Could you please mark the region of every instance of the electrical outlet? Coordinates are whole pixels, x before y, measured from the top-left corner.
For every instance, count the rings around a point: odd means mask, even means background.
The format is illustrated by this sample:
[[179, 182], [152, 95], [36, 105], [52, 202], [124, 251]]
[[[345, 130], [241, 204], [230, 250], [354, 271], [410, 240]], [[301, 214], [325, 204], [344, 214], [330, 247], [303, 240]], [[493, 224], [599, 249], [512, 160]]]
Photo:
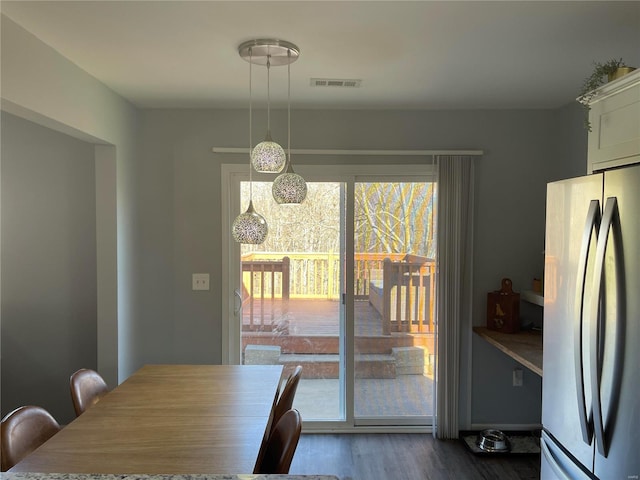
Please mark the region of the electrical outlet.
[[192, 290], [209, 290], [209, 286], [210, 276], [208, 273], [193, 273], [192, 276]]
[[523, 370], [519, 368], [515, 368], [513, 371], [513, 386], [515, 387], [519, 387], [523, 386]]

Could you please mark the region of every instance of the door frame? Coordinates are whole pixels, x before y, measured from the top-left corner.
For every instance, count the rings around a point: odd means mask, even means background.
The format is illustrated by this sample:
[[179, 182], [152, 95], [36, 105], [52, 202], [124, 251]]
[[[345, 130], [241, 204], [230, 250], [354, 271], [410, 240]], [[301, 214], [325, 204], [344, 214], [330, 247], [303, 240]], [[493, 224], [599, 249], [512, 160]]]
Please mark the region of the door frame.
[[[248, 162], [238, 163], [239, 157], [235, 151], [224, 154], [221, 164], [221, 216], [222, 242], [221, 257], [222, 273], [229, 280], [222, 282], [221, 303], [221, 348], [223, 364], [241, 364], [241, 334], [238, 303], [234, 293], [235, 285], [242, 283], [240, 268], [232, 268], [239, 261], [241, 248], [231, 237], [231, 225], [236, 216], [246, 210], [246, 205], [240, 205], [240, 198], [233, 193], [238, 191], [240, 182], [249, 180]], [[342, 182], [346, 187], [345, 240], [344, 262], [345, 268], [344, 285], [353, 285], [354, 265], [354, 190], [356, 182], [394, 181], [403, 182], [436, 181], [436, 169], [433, 162], [422, 160], [422, 163], [403, 163], [403, 158], [391, 158], [383, 164], [358, 164], [326, 162], [325, 154], [314, 159], [313, 165], [309, 160], [304, 164], [296, 163], [295, 170], [309, 182]], [[354, 297], [352, 289], [348, 289], [344, 307], [346, 328], [344, 332], [345, 392], [346, 417], [344, 421], [305, 422], [305, 431], [316, 431], [353, 432], [356, 427], [370, 431], [380, 430], [382, 426], [378, 423], [372, 425], [368, 422], [358, 422], [354, 417], [354, 390], [353, 379], [355, 374], [354, 339]], [[431, 427], [405, 425], [395, 420], [388, 425], [395, 431], [431, 431]], [[260, 174], [253, 171], [252, 176], [253, 181], [273, 181], [274, 175]], [[340, 151], [336, 155], [343, 156], [344, 152]], [[322, 152], [331, 157], [331, 153]]]

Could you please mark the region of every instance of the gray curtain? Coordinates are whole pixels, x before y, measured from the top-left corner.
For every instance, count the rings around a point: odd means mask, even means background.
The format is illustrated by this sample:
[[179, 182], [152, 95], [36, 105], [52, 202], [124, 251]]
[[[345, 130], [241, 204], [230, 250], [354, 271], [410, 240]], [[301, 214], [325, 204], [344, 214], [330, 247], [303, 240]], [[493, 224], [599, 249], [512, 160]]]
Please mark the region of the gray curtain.
[[471, 320], [463, 323], [462, 318], [468, 318], [471, 314], [472, 293], [474, 164], [474, 156], [437, 156], [438, 211], [437, 234], [438, 255], [437, 306], [437, 356], [436, 379], [437, 384], [436, 405], [436, 437], [443, 439], [456, 439], [459, 435], [459, 399], [461, 323], [471, 324]]

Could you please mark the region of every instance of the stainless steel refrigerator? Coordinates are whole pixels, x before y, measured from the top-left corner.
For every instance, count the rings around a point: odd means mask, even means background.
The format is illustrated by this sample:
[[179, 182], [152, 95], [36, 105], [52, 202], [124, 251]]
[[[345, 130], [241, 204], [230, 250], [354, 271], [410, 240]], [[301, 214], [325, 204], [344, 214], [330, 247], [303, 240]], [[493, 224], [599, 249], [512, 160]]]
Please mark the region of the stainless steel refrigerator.
[[592, 175], [548, 184], [545, 255], [542, 435], [541, 442], [542, 456], [541, 479], [577, 479], [624, 480], [640, 478], [640, 164]]

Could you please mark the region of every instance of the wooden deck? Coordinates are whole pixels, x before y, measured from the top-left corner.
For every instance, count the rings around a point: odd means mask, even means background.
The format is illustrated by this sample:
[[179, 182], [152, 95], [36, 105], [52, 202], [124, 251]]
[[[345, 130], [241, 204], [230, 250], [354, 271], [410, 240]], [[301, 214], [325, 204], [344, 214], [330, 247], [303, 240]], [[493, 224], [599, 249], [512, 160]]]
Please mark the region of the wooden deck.
[[[253, 330], [264, 332], [273, 331], [291, 335], [338, 335], [340, 322], [340, 302], [332, 300], [316, 299], [291, 299], [287, 302], [278, 298], [274, 300], [266, 299], [262, 302], [258, 301], [254, 304], [253, 323], [247, 308], [243, 309], [243, 331]], [[355, 300], [355, 335], [360, 336], [383, 336], [383, 321], [379, 311], [366, 300]]]
[[[254, 306], [254, 319], [252, 323], [245, 311], [242, 331], [243, 353], [248, 345], [276, 346], [280, 348], [279, 362], [286, 364], [305, 364], [306, 378], [336, 378], [338, 373], [339, 336], [340, 330], [340, 303], [336, 301], [311, 299], [292, 299], [287, 302], [278, 299], [264, 301], [262, 305]], [[395, 332], [385, 334], [383, 323], [380, 313], [364, 299], [355, 302], [355, 348], [358, 364], [357, 371], [366, 378], [395, 378], [393, 365], [389, 366], [394, 348], [418, 347], [424, 350], [426, 368], [428, 370], [433, 352], [434, 335], [430, 333], [407, 333]]]
[[[257, 346], [278, 347], [278, 354], [270, 360], [285, 364], [285, 374], [299, 364], [303, 366], [303, 375], [296, 397], [295, 405], [307, 419], [320, 420], [332, 420], [340, 417], [339, 350], [340, 316], [340, 303], [336, 301], [312, 299], [290, 299], [287, 305], [278, 299], [265, 301], [260, 311], [254, 304], [254, 323], [250, 322], [249, 315], [244, 311], [242, 339], [244, 352], [247, 345]], [[358, 300], [355, 304], [355, 347], [356, 357], [355, 402], [355, 414], [359, 417], [423, 416], [432, 414], [433, 394], [433, 350], [434, 335], [430, 333], [383, 333], [383, 321], [379, 312], [366, 300]], [[423, 355], [423, 366], [411, 369], [411, 374], [406, 374], [406, 367], [397, 365], [397, 359], [392, 354], [393, 348], [412, 347], [412, 354]]]
[[[243, 286], [243, 313], [248, 321], [243, 330], [262, 331], [273, 328], [283, 331], [289, 328], [289, 318], [293, 313], [299, 323], [319, 309], [324, 310], [320, 315], [337, 318], [339, 311], [338, 301], [342, 296], [340, 288], [340, 257], [334, 254], [318, 252], [310, 253], [282, 253], [244, 254], [242, 264]], [[397, 333], [429, 333], [434, 331], [435, 260], [413, 254], [367, 253], [355, 253], [354, 294], [356, 299], [365, 300], [376, 309], [382, 322], [375, 324], [376, 329], [380, 325], [383, 334]], [[294, 299], [324, 299], [322, 303], [317, 303], [314, 307], [302, 300], [305, 309], [299, 310]], [[338, 323], [328, 324], [329, 329], [337, 327]], [[313, 328], [320, 329], [320, 323]], [[327, 331], [320, 334], [334, 334]]]

